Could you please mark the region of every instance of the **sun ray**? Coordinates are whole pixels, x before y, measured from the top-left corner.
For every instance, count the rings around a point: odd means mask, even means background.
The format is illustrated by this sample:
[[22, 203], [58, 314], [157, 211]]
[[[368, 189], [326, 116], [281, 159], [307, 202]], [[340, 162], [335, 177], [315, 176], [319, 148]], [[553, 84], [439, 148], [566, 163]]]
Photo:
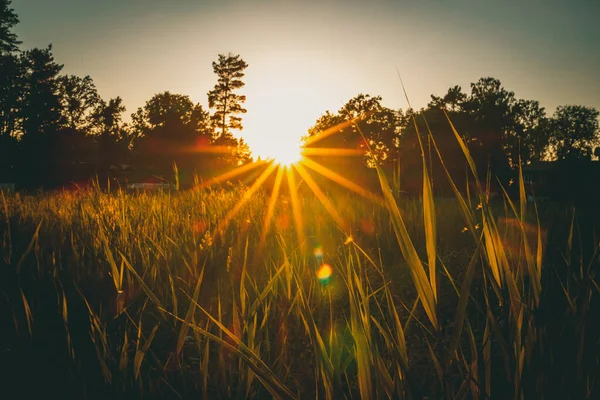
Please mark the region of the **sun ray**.
[[215, 229], [214, 236], [215, 237], [224, 229], [232, 218], [237, 214], [247, 201], [251, 199], [252, 195], [256, 192], [269, 176], [277, 166], [272, 162], [268, 167], [257, 179], [244, 194], [242, 197], [229, 212], [218, 225]]
[[364, 155], [365, 151], [361, 149], [337, 148], [330, 148], [308, 147], [304, 147], [302, 150], [302, 155], [305, 156], [359, 156]]
[[317, 135], [310, 137], [304, 142], [304, 146], [309, 146], [319, 141], [339, 132], [344, 129], [355, 124], [357, 122], [354, 120], [348, 120], [327, 129], [318, 133]]
[[347, 231], [347, 227], [346, 224], [337, 212], [334, 206], [308, 172], [301, 164], [294, 165], [294, 167], [302, 177], [321, 203], [332, 217], [336, 223], [343, 231]]
[[204, 188], [210, 186], [214, 184], [219, 183], [237, 176], [263, 165], [267, 164], [267, 161], [258, 161], [253, 163], [241, 166], [233, 170], [208, 180], [199, 185], [199, 188]]
[[304, 246], [304, 233], [303, 222], [298, 197], [295, 177], [293, 172], [292, 167], [285, 167], [286, 172], [291, 202], [293, 215], [295, 223], [297, 238], [301, 248]]
[[271, 194], [262, 230], [257, 253], [260, 253], [264, 247], [266, 243], [267, 235], [270, 229], [271, 223], [272, 218], [275, 210], [275, 206], [277, 201], [283, 176], [283, 167], [278, 167], [274, 185], [274, 186]]
[[198, 146], [194, 146], [185, 148], [181, 150], [181, 152], [194, 153], [222, 154], [227, 154], [232, 152], [236, 148], [234, 146], [212, 145], [202, 145]]
[[302, 164], [322, 175], [356, 193], [378, 204], [384, 204], [384, 200], [375, 194], [361, 187], [355, 183], [333, 171], [325, 167], [313, 160], [307, 158], [302, 161]]

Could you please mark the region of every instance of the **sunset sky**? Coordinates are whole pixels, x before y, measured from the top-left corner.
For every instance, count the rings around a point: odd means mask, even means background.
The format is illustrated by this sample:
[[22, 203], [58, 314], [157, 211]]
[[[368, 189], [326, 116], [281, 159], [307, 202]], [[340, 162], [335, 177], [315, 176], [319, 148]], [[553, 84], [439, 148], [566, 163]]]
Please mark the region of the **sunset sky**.
[[396, 1], [274, 0], [14, 0], [12, 5], [22, 21], [15, 29], [25, 49], [52, 43], [56, 61], [65, 65], [63, 73], [92, 76], [103, 98], [122, 96], [129, 115], [154, 94], [165, 90], [185, 94], [207, 107], [207, 93], [217, 82], [211, 64], [219, 53], [238, 53], [249, 64], [242, 93], [248, 96], [243, 135], [256, 155], [269, 156], [284, 142], [300, 136], [327, 109], [335, 111], [347, 100], [361, 92], [382, 96], [386, 106], [406, 108], [396, 69], [402, 73], [413, 107], [426, 106], [430, 94], [443, 94], [449, 86], [460, 85], [468, 92], [468, 84], [484, 76], [496, 77], [520, 98], [539, 100], [550, 114], [559, 104], [580, 104], [600, 108], [600, 0], [557, 0], [498, 1], [468, 0]]

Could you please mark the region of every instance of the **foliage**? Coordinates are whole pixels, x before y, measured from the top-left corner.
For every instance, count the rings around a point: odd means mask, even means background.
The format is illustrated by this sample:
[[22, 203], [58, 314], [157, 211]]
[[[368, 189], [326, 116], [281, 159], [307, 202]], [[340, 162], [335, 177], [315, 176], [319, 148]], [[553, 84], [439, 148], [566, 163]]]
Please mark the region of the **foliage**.
[[223, 138], [232, 136], [232, 130], [242, 130], [241, 118], [236, 114], [242, 114], [247, 112], [242, 106], [246, 99], [246, 95], [240, 95], [233, 92], [245, 86], [245, 83], [241, 80], [245, 75], [244, 71], [249, 65], [238, 55], [227, 54], [229, 55], [219, 54], [217, 62], [213, 62], [213, 70], [218, 77], [218, 81], [213, 90], [208, 92], [208, 102], [210, 109], [215, 108], [215, 111], [211, 117], [218, 136]]
[[24, 75], [23, 66], [19, 57], [13, 54], [0, 54], [0, 136], [7, 137], [16, 137], [20, 131], [20, 102], [23, 92], [22, 80]]
[[44, 135], [51, 135], [59, 129], [62, 121], [59, 87], [59, 74], [63, 67], [55, 62], [51, 51], [53, 47], [49, 46], [44, 49], [34, 49], [24, 52], [20, 58], [24, 66], [23, 87], [23, 101], [21, 106], [23, 134], [23, 140], [27, 140]]
[[17, 51], [20, 43], [15, 33], [10, 30], [20, 22], [17, 15], [11, 7], [12, 0], [0, 0], [0, 56]]
[[600, 131], [598, 119], [600, 115], [599, 111], [591, 107], [568, 105], [558, 107], [553, 116], [551, 123], [552, 134], [550, 139], [559, 160], [572, 159], [590, 159], [596, 146], [600, 145]]
[[63, 123], [66, 128], [80, 132], [84, 135], [88, 133], [91, 127], [91, 115], [98, 106], [101, 100], [91, 77], [87, 76], [83, 78], [78, 77], [74, 75], [65, 75], [57, 77], [58, 91], [60, 96], [61, 108], [63, 115]]
[[189, 173], [190, 177], [193, 171], [195, 162], [191, 157], [207, 157], [194, 152], [195, 145], [207, 145], [211, 142], [209, 117], [200, 104], [195, 104], [190, 100], [189, 96], [169, 93], [168, 91], [154, 95], [145, 105], [132, 115], [133, 127], [136, 138], [133, 143], [136, 165], [155, 174], [162, 175], [171, 170], [174, 162]]
[[[314, 126], [309, 129], [307, 138], [308, 146], [317, 147], [342, 148], [354, 148], [364, 151], [366, 164], [371, 167], [377, 164], [391, 163], [397, 160], [399, 149], [399, 136], [403, 118], [402, 113], [385, 107], [381, 104], [382, 98], [378, 96], [373, 97], [369, 95], [360, 94], [349, 100], [335, 115], [328, 111], [318, 119]], [[349, 120], [353, 124], [343, 124]]]
[[122, 115], [126, 110], [121, 97], [115, 97], [107, 102], [100, 100], [93, 112], [91, 118], [97, 143], [98, 163], [100, 167], [102, 175], [107, 175], [109, 167], [120, 164], [125, 164], [128, 158], [128, 154], [130, 149], [133, 144], [133, 140], [128, 129], [122, 122]]

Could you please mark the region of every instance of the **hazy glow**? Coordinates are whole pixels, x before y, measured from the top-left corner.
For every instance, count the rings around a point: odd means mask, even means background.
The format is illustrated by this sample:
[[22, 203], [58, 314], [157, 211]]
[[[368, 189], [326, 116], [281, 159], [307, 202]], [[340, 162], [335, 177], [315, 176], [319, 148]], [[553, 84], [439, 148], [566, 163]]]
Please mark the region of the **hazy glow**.
[[347, 230], [347, 226], [346, 222], [342, 219], [337, 210], [331, 201], [328, 197], [318, 185], [311, 176], [307, 170], [303, 167], [302, 162], [294, 166], [295, 169], [304, 180], [308, 186], [312, 191], [338, 226], [343, 230]]
[[302, 151], [301, 144], [292, 140], [282, 143], [280, 148], [273, 150], [273, 154], [269, 155], [265, 155], [274, 160], [274, 162], [281, 166], [286, 167], [291, 166], [299, 162], [302, 158]]
[[263, 227], [259, 244], [259, 249], [262, 250], [266, 242], [268, 232], [269, 232], [271, 224], [271, 220], [273, 217], [278, 196], [284, 172], [282, 168], [278, 168], [274, 186], [271, 194]]
[[[299, 247], [305, 248], [303, 218], [297, 191], [298, 187], [297, 176], [308, 186], [339, 228], [348, 233], [351, 227], [349, 223], [342, 218], [336, 207], [313, 178], [309, 170], [329, 179], [336, 184], [344, 187], [375, 203], [380, 203], [384, 202], [380, 197], [364, 189], [355, 183], [337, 173], [306, 157], [302, 157], [301, 147], [299, 145], [286, 151], [285, 147], [281, 147], [276, 160], [260, 161], [241, 166], [198, 185], [198, 189], [227, 181], [262, 166], [266, 168], [244, 193], [242, 197], [222, 219], [214, 230], [215, 237], [223, 233], [230, 222], [259, 189], [263, 186], [272, 173], [276, 171], [273, 187], [268, 201], [267, 210], [263, 222], [259, 244], [259, 253], [266, 248], [267, 239], [273, 219], [277, 219], [276, 210], [283, 182], [286, 181], [287, 191], [283, 196], [289, 195], [289, 198], [282, 201], [285, 206], [291, 202], [292, 211]], [[334, 157], [339, 156], [338, 149], [323, 149], [322, 155]], [[320, 245], [313, 250], [313, 254], [322, 264], [323, 249]], [[284, 213], [279, 220], [279, 227], [288, 226], [289, 222], [288, 216]], [[348, 235], [344, 244], [350, 244], [353, 240], [352, 235]], [[340, 156], [354, 156], [355, 154], [344, 154]], [[364, 231], [369, 233], [368, 225]], [[193, 150], [201, 152], [202, 148]], [[199, 225], [199, 231], [204, 226]]]
[[307, 60], [303, 63], [296, 62], [291, 55], [285, 58], [285, 53], [269, 55], [255, 61], [252, 70], [248, 69], [247, 85], [239, 91], [247, 95], [246, 107], [248, 111], [243, 117], [244, 130], [238, 134], [244, 137], [251, 149], [255, 158], [272, 159], [284, 166], [298, 162], [300, 158], [300, 140], [323, 112], [328, 108], [340, 108], [336, 101], [325, 104], [319, 98], [324, 96], [324, 91], [329, 91], [332, 85], [325, 77], [321, 77], [313, 60]]

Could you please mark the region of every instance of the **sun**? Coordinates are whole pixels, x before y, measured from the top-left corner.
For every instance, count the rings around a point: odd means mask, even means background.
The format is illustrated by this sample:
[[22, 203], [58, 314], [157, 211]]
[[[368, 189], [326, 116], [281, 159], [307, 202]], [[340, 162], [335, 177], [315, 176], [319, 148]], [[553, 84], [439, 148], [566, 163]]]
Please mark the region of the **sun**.
[[265, 142], [256, 155], [263, 161], [271, 161], [275, 164], [282, 167], [288, 167], [297, 164], [302, 161], [304, 152], [303, 145], [300, 140], [297, 140], [291, 137], [287, 138], [282, 137], [277, 140], [269, 140], [266, 144]]
[[300, 143], [294, 143], [294, 141], [291, 141], [287, 144], [283, 144], [280, 148], [273, 152], [272, 158], [274, 162], [280, 166], [284, 167], [288, 167], [298, 163], [302, 160], [303, 156], [303, 151], [302, 147]]

